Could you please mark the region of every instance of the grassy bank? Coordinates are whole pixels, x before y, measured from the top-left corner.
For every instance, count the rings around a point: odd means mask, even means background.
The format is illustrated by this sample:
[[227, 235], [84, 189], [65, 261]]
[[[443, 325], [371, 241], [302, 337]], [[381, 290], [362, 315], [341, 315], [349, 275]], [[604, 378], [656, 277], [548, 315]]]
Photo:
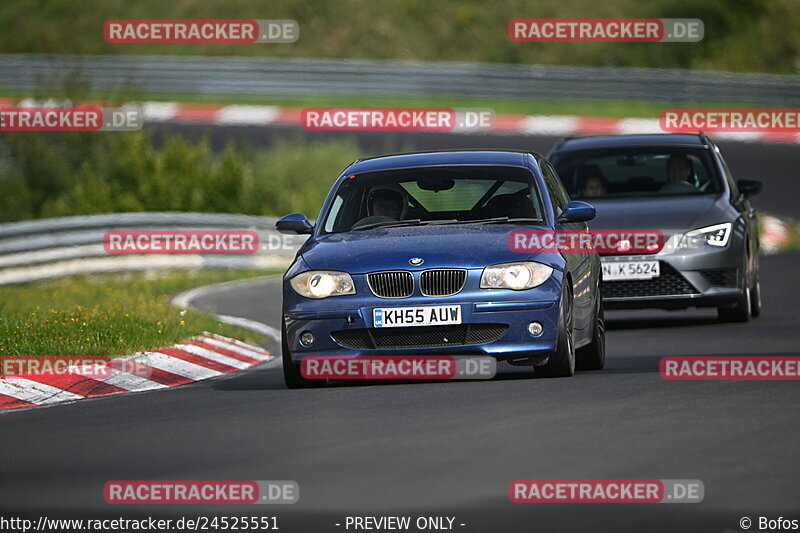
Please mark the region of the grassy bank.
[[0, 355], [125, 355], [158, 347], [165, 347], [206, 330], [251, 342], [259, 342], [263, 339], [254, 333], [218, 322], [206, 314], [191, 310], [184, 312], [170, 304], [171, 297], [181, 291], [207, 284], [266, 274], [262, 271], [186, 271], [178, 273], [164, 273], [154, 277], [141, 274], [127, 274], [72, 277], [0, 288]]
[[[479, 0], [385, 0], [377, 3], [358, 0], [275, 0], [264, 5], [245, 0], [228, 0], [223, 3], [189, 0], [179, 2], [108, 0], [5, 0], [0, 3], [0, 27], [14, 30], [0, 33], [0, 53], [223, 55], [465, 61], [479, 61], [536, 64], [608, 65], [671, 68], [689, 68], [790, 73], [800, 69], [800, 4], [795, 0], [657, 0], [650, 2], [627, 0], [596, 2], [592, 0], [564, 0], [530, 3], [513, 0], [497, 0], [489, 5]], [[653, 18], [701, 18], [705, 24], [705, 38], [701, 43], [514, 43], [507, 37], [507, 26], [510, 18], [573, 18], [640, 17]], [[294, 19], [300, 23], [300, 40], [291, 44], [110, 44], [103, 39], [103, 23], [109, 19], [216, 19]]]

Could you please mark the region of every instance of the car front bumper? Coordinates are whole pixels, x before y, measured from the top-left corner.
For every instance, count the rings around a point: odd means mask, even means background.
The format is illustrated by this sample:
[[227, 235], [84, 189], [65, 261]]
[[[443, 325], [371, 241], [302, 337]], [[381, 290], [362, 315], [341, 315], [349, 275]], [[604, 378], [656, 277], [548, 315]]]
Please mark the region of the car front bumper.
[[[527, 364], [537, 364], [545, 361], [556, 347], [561, 281], [560, 272], [556, 274], [542, 286], [525, 291], [471, 289], [449, 297], [428, 297], [417, 294], [407, 298], [378, 298], [369, 293], [364, 283], [356, 276], [357, 295], [314, 300], [299, 297], [288, 284], [284, 283], [284, 314], [285, 340], [293, 361], [297, 363], [307, 356], [456, 355], [491, 355], [499, 360]], [[373, 313], [374, 308], [432, 306], [458, 304], [461, 308], [461, 324], [453, 325], [375, 328]], [[535, 321], [542, 324], [543, 331], [538, 337], [528, 333], [528, 325]], [[300, 342], [300, 336], [306, 331], [314, 335], [314, 342], [307, 347]]]
[[679, 309], [691, 307], [718, 307], [732, 305], [742, 296], [743, 278], [743, 252], [737, 245], [723, 249], [680, 253], [629, 256], [617, 255], [603, 257], [603, 261], [620, 261], [659, 260], [661, 275], [650, 280], [606, 281], [602, 282], [604, 306], [608, 309], [637, 309], [646, 308]]

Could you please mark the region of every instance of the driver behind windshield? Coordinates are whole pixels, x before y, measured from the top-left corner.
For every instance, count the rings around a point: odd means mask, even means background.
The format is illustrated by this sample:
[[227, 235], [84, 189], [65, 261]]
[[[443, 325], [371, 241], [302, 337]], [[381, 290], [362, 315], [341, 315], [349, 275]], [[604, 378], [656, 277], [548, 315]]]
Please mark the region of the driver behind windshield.
[[689, 158], [683, 154], [673, 154], [668, 158], [667, 165], [667, 174], [669, 182], [688, 182], [690, 177], [692, 174], [693, 166]]
[[408, 193], [401, 187], [397, 185], [383, 185], [372, 188], [367, 195], [367, 216], [357, 221], [352, 227], [354, 229], [382, 222], [395, 222], [404, 221], [408, 206]]
[[695, 190], [694, 179], [694, 170], [692, 162], [686, 154], [673, 154], [668, 158], [666, 168], [668, 182], [661, 188], [661, 192], [682, 192]]
[[368, 204], [369, 208], [369, 213], [371, 216], [391, 218], [398, 221], [402, 218], [403, 202], [403, 196], [399, 191], [383, 188], [385, 189], [373, 189], [370, 193]]

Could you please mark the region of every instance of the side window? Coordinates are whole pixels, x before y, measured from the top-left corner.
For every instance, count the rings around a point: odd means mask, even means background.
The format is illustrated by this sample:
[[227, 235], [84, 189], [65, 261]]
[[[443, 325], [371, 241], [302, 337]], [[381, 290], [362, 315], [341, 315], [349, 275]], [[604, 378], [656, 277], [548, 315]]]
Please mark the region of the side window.
[[540, 160], [540, 165], [548, 192], [555, 208], [556, 214], [557, 215], [561, 212], [569, 201], [569, 196], [559, 179], [555, 171], [549, 163], [544, 160]]
[[324, 230], [329, 233], [333, 231], [335, 222], [339, 215], [341, 207], [343, 203], [343, 199], [341, 195], [337, 195], [330, 209], [325, 225]]

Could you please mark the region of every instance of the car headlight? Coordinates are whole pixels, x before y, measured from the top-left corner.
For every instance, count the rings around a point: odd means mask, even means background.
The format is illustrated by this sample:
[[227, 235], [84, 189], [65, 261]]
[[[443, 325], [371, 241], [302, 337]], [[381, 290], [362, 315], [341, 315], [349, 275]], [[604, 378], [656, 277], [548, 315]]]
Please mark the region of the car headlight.
[[697, 249], [706, 245], [716, 247], [724, 247], [728, 244], [732, 228], [732, 223], [723, 223], [694, 230], [686, 233], [681, 240], [679, 248]]
[[333, 271], [314, 271], [312, 270], [299, 274], [290, 280], [290, 284], [295, 291], [300, 295], [304, 297], [316, 299], [321, 299], [333, 296], [347, 295], [356, 293], [352, 278], [348, 273]]
[[536, 262], [517, 262], [492, 265], [485, 268], [481, 276], [480, 287], [488, 289], [500, 289], [523, 290], [533, 288], [543, 284], [551, 275], [553, 271], [552, 267]]

